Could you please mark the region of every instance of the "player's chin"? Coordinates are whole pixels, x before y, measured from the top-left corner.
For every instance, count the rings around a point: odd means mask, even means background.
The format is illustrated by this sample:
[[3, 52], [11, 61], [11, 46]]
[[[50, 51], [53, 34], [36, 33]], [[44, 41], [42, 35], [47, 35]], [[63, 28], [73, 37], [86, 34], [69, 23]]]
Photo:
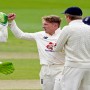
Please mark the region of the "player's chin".
[[48, 30], [46, 29], [43, 30], [47, 33], [48, 33]]

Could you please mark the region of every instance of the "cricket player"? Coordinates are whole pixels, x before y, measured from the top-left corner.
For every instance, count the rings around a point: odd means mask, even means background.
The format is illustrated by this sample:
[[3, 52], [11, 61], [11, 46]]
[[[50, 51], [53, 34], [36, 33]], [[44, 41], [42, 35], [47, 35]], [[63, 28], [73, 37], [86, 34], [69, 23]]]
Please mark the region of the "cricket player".
[[[89, 74], [90, 76], [90, 26], [83, 23], [82, 21], [82, 17], [83, 13], [81, 9], [78, 7], [70, 7], [66, 9], [63, 14], [65, 15], [66, 20], [69, 24], [67, 26], [63, 27], [62, 31], [57, 42], [57, 46], [56, 44], [55, 48], [52, 48], [52, 51], [61, 51], [63, 48], [64, 46], [65, 52], [65, 63], [64, 68], [62, 74], [62, 76], [59, 76], [57, 80], [58, 80], [59, 84], [59, 86], [61, 87], [57, 88], [58, 84], [57, 86], [56, 84], [54, 90], [86, 90], [90, 90], [90, 86], [89, 88], [87, 84], [87, 82], [90, 83]], [[84, 77], [87, 77], [87, 80], [83, 83], [87, 85], [86, 87], [84, 87], [81, 89], [81, 84], [82, 86], [81, 82], [83, 81]], [[49, 47], [50, 49], [50, 46]]]
[[7, 42], [8, 36], [8, 27], [7, 29], [8, 25], [8, 21], [7, 23], [8, 19], [7, 21], [7, 15], [5, 13], [1, 12], [0, 13], [0, 42]]
[[[90, 72], [87, 72], [86, 76], [85, 74], [84, 77], [81, 83], [80, 88], [79, 90], [90, 90]], [[90, 16], [87, 16], [82, 19], [82, 20], [84, 24], [89, 25], [90, 25]]]
[[52, 52], [52, 50], [47, 48], [49, 44], [53, 44], [51, 45], [55, 46], [58, 38], [61, 33], [61, 29], [59, 28], [60, 26], [61, 20], [58, 16], [54, 15], [46, 16], [42, 17], [42, 26], [44, 31], [42, 31], [34, 33], [27, 33], [20, 30], [16, 24], [15, 20], [14, 20], [16, 16], [14, 13], [12, 13], [8, 15], [9, 25], [12, 32], [15, 36], [15, 37], [28, 40], [34, 40], [36, 41], [39, 54], [40, 59], [40, 63], [42, 67], [41, 68], [40, 75], [40, 79], [42, 90], [53, 90], [54, 88], [55, 81], [55, 77], [60, 73], [62, 72], [64, 61], [64, 54], [61, 52]]

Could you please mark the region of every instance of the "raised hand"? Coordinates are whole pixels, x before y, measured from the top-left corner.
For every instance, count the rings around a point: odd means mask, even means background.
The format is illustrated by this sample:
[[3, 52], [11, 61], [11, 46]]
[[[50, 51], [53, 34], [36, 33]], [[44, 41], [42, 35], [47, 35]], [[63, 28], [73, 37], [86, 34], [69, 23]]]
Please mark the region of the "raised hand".
[[14, 13], [9, 13], [8, 16], [8, 21], [12, 21], [16, 18], [16, 14]]

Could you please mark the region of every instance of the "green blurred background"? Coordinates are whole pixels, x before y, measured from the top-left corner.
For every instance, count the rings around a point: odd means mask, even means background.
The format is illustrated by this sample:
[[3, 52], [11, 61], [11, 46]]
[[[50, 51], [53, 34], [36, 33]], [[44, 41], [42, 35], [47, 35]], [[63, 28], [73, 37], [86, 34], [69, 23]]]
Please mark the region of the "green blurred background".
[[[22, 29], [25, 32], [35, 32], [40, 31], [42, 30], [42, 26], [41, 17], [47, 15], [59, 15], [62, 19], [61, 27], [62, 27], [67, 24], [64, 18], [64, 15], [61, 14], [66, 8], [72, 6], [76, 6], [80, 7], [83, 11], [83, 17], [88, 16], [90, 15], [90, 1], [88, 0], [55, 0], [1, 0], [0, 5], [0, 11], [6, 13], [6, 14], [11, 13], [16, 13], [16, 20], [17, 24], [21, 30]], [[0, 43], [0, 54], [2, 54], [2, 53], [6, 55], [6, 58], [2, 59], [0, 59], [2, 61], [12, 61], [14, 64], [16, 70], [15, 71], [13, 74], [9, 75], [6, 76], [2, 74], [0, 75], [0, 79], [39, 79], [39, 71], [40, 69], [39, 60], [38, 56], [35, 60], [32, 56], [30, 59], [24, 58], [18, 59], [20, 58], [15, 59], [14, 57], [8, 59], [7, 53], [10, 55], [8, 56], [13, 55], [10, 53], [14, 53], [16, 56], [18, 53], [25, 54], [30, 53], [28, 54], [35, 53], [33, 54], [38, 55], [37, 47], [35, 42], [33, 41], [22, 40], [20, 39], [15, 38], [11, 31], [10, 31], [8, 27], [9, 36], [8, 37], [8, 42], [6, 43]]]

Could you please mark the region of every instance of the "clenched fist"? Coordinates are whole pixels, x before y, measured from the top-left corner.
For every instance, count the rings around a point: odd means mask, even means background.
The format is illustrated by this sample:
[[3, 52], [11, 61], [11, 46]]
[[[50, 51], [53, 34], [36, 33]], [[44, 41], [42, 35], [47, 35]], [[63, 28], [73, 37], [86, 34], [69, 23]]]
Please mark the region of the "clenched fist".
[[8, 21], [12, 21], [16, 18], [16, 14], [14, 13], [9, 13], [8, 16]]

